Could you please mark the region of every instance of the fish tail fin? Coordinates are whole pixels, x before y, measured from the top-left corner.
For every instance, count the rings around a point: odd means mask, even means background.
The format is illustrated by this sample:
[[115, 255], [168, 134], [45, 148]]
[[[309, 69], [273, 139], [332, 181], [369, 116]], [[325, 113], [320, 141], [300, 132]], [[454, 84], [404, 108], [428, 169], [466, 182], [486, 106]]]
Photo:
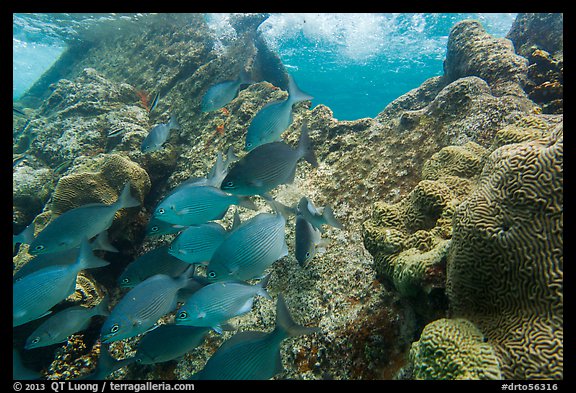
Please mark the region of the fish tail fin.
[[130, 191], [131, 187], [130, 180], [125, 185], [118, 199], [115, 203], [117, 204], [119, 210], [123, 208], [126, 208], [140, 206], [140, 202], [132, 196]]
[[288, 99], [293, 103], [302, 102], [300, 101], [310, 100], [314, 98], [314, 97], [302, 91], [297, 85], [294, 79], [291, 75], [288, 75], [288, 89], [289, 97]]
[[89, 243], [87, 238], [84, 238], [80, 246], [80, 251], [77, 259], [75, 263], [78, 271], [88, 269], [103, 267], [109, 265], [109, 262], [97, 257], [93, 254], [92, 249]]
[[105, 230], [96, 236], [96, 237], [91, 244], [91, 248], [94, 250], [102, 250], [112, 252], [119, 252], [119, 250], [110, 243], [107, 230]]
[[234, 162], [238, 161], [240, 158], [235, 154], [234, 150], [233, 145], [230, 145], [227, 151], [226, 156], [224, 163], [225, 168], [228, 168], [229, 165]]
[[240, 196], [242, 197], [238, 197], [238, 206], [239, 206], [252, 210], [256, 211], [258, 208], [252, 200], [247, 196]]
[[276, 200], [270, 195], [270, 194], [266, 193], [261, 195], [277, 214], [281, 214], [286, 220], [292, 215], [296, 215], [297, 211], [295, 206], [291, 207], [284, 204]]
[[327, 205], [324, 208], [322, 215], [323, 216], [326, 223], [327, 224], [334, 227], [339, 229], [343, 229], [343, 225], [342, 224], [334, 215], [333, 211], [331, 207]]
[[180, 128], [180, 126], [175, 115], [171, 115], [171, 116], [167, 125], [168, 125], [169, 129], [175, 129], [179, 130]]
[[272, 273], [269, 273], [269, 274], [262, 278], [258, 284], [256, 285], [261, 288], [259, 288], [258, 295], [264, 297], [269, 300], [272, 300], [272, 298], [268, 292], [267, 292], [266, 288], [269, 282]]
[[278, 294], [278, 297], [276, 311], [276, 330], [282, 333], [287, 337], [297, 337], [297, 336], [309, 334], [320, 331], [320, 328], [316, 327], [308, 327], [302, 326], [296, 323], [291, 316], [284, 299], [282, 294]]
[[106, 295], [97, 306], [94, 307], [93, 311], [93, 315], [99, 315], [106, 316], [110, 315], [109, 306], [110, 295]]
[[314, 167], [318, 167], [318, 162], [313, 148], [312, 141], [309, 136], [309, 134], [306, 120], [303, 120], [301, 134], [298, 145], [298, 149], [300, 153], [300, 155]]

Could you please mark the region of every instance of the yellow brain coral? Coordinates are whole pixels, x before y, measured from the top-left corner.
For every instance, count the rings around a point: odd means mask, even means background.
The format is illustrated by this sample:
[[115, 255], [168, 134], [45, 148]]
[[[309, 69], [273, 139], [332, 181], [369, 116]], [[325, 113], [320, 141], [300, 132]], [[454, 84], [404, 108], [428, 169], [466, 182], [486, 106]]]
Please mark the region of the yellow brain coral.
[[466, 318], [475, 323], [494, 346], [500, 359], [504, 378], [513, 379], [562, 378], [563, 374], [563, 248], [563, 131], [560, 125], [550, 137], [501, 147], [491, 154], [483, 170], [478, 187], [455, 211], [452, 242], [447, 261], [447, 281], [446, 288], [453, 316]]
[[473, 183], [466, 177], [477, 177], [482, 169], [481, 165], [486, 155], [486, 149], [474, 143], [469, 143], [464, 146], [451, 146], [444, 148], [424, 164], [423, 179], [406, 198], [395, 204], [376, 202], [374, 206], [373, 218], [363, 223], [365, 248], [374, 256], [375, 268], [380, 275], [390, 280], [401, 294], [407, 296], [417, 296], [420, 292], [429, 293], [433, 288], [444, 287], [444, 272], [445, 260], [451, 236], [452, 215], [460, 202], [471, 192]]
[[413, 343], [409, 353], [414, 379], [502, 379], [498, 360], [492, 346], [486, 343], [483, 335], [470, 321], [463, 319], [441, 319], [428, 324], [424, 329], [419, 340]]
[[101, 203], [110, 204], [115, 202], [125, 183], [130, 180], [132, 195], [142, 202], [151, 185], [147, 172], [127, 157], [116, 154], [102, 154], [95, 157], [88, 157], [75, 168], [74, 172], [70, 175], [60, 178], [52, 197], [51, 209], [54, 214], [60, 214], [66, 211], [88, 203]]

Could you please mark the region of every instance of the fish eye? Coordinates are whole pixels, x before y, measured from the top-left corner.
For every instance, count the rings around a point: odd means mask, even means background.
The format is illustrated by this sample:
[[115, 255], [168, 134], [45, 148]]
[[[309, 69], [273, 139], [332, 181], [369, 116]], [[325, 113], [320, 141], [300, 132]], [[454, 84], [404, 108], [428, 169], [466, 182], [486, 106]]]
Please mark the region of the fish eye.
[[46, 247], [43, 245], [37, 245], [35, 248], [35, 250], [39, 251], [44, 249]]
[[179, 313], [178, 318], [181, 319], [185, 319], [189, 316], [188, 315], [186, 311], [183, 311]]
[[247, 148], [248, 147], [252, 147], [252, 143], [251, 142], [247, 142], [249, 143], [246, 143]]
[[129, 278], [124, 278], [122, 281], [122, 283], [126, 284], [130, 282]]
[[151, 228], [151, 232], [156, 232], [160, 229], [159, 228], [158, 226], [154, 226]]
[[111, 328], [110, 331], [111, 333], [115, 333], [119, 330], [119, 326], [118, 324], [114, 324]]
[[208, 277], [211, 278], [215, 278], [216, 276], [216, 272], [212, 271], [211, 270], [208, 274]]
[[32, 341], [33, 344], [36, 344], [40, 342], [40, 337], [35, 337]]
[[234, 186], [234, 182], [232, 181], [228, 181], [226, 184], [227, 187], [232, 187]]
[[159, 214], [163, 214], [165, 213], [165, 209], [163, 208], [159, 208], [158, 211]]
[[305, 258], [309, 258], [310, 256], [310, 252], [306, 252], [305, 256], [307, 257]]

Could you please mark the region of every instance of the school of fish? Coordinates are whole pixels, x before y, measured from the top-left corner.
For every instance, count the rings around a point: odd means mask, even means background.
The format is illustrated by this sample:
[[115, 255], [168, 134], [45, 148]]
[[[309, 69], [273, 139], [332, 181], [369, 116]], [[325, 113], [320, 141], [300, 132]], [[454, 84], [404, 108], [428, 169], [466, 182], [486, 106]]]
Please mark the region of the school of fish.
[[[108, 240], [107, 232], [119, 210], [140, 207], [140, 202], [132, 195], [130, 181], [125, 184], [116, 201], [109, 205], [98, 203], [88, 204], [63, 212], [34, 237], [34, 224], [13, 237], [13, 245], [20, 243], [29, 244], [28, 253], [34, 257], [13, 276], [13, 327], [43, 318], [42, 322], [27, 339], [24, 349], [29, 350], [66, 342], [71, 335], [87, 329], [96, 315], [105, 318], [100, 330], [101, 350], [97, 370], [81, 379], [101, 379], [130, 363], [153, 364], [177, 359], [202, 344], [206, 336], [237, 329], [227, 321], [251, 311], [256, 296], [273, 301], [266, 288], [271, 276], [271, 265], [289, 254], [285, 231], [286, 225], [294, 216], [295, 226], [294, 251], [298, 263], [304, 268], [313, 258], [322, 242], [323, 224], [342, 229], [330, 206], [318, 208], [305, 196], [292, 208], [272, 198], [269, 191], [294, 181], [298, 162], [305, 160], [313, 167], [319, 166], [305, 121], [296, 147], [282, 141], [281, 134], [291, 125], [293, 104], [313, 98], [299, 89], [293, 78], [289, 75], [288, 98], [267, 104], [255, 115], [247, 129], [244, 156], [238, 158], [231, 148], [225, 153], [218, 153], [213, 167], [205, 177], [189, 179], [168, 192], [152, 211], [145, 236], [175, 235], [171, 242], [143, 253], [128, 265], [116, 279], [116, 284], [124, 294], [110, 310], [108, 295], [95, 307], [72, 306], [53, 313], [53, 308], [74, 293], [78, 273], [86, 269], [104, 268], [110, 263], [94, 255], [93, 251], [119, 252]], [[319, 332], [319, 328], [301, 326], [293, 320], [282, 294], [278, 292], [276, 304], [276, 327], [272, 332], [244, 331], [237, 333], [223, 343], [193, 379], [269, 379], [282, 372], [281, 345], [286, 338]], [[241, 86], [254, 83], [246, 72], [242, 71], [237, 78], [215, 84], [207, 90], [201, 101], [201, 112], [211, 112], [223, 108], [238, 96]], [[173, 113], [168, 123], [155, 125], [141, 143], [141, 153], [148, 154], [163, 148], [173, 129], [181, 129]], [[108, 350], [109, 343], [140, 336], [135, 357], [122, 360], [113, 359]], [[262, 197], [269, 204], [271, 212], [261, 212], [242, 222], [237, 209], [259, 210], [252, 198]], [[236, 206], [232, 225], [228, 229], [215, 221], [223, 219], [232, 205]], [[172, 313], [176, 314], [173, 323], [159, 323], [160, 319]], [[37, 375], [18, 367], [18, 375]], [[14, 350], [15, 364], [20, 364], [18, 352]], [[159, 97], [156, 93], [152, 108], [156, 107]]]

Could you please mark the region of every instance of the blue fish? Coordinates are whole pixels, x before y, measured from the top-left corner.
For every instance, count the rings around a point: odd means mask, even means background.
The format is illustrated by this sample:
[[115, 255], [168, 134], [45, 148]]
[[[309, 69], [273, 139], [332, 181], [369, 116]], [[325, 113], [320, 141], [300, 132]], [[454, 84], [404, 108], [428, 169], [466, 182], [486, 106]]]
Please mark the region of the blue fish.
[[177, 233], [182, 231], [188, 227], [188, 226], [181, 225], [168, 223], [164, 221], [158, 219], [152, 216], [150, 219], [148, 224], [146, 228], [146, 236], [157, 236]]
[[293, 183], [298, 162], [302, 157], [316, 168], [318, 163], [314, 152], [311, 139], [309, 138], [307, 124], [303, 123], [298, 145], [295, 150], [284, 142], [272, 142], [257, 147], [241, 159], [229, 170], [220, 187], [223, 191], [237, 195], [263, 195], [279, 185]]
[[28, 252], [30, 255], [35, 255], [59, 251], [74, 248], [80, 245], [82, 239], [86, 238], [90, 239], [106, 230], [111, 226], [117, 211], [123, 208], [139, 206], [140, 202], [130, 195], [130, 182], [127, 182], [116, 202], [110, 205], [99, 203], [88, 204], [66, 211], [49, 223], [37, 236], [31, 243]]
[[177, 314], [175, 321], [176, 325], [183, 325], [203, 327], [210, 327], [220, 334], [222, 331], [222, 324], [229, 319], [248, 313], [252, 309], [254, 297], [258, 295], [272, 300], [265, 288], [270, 278], [270, 273], [256, 285], [250, 285], [241, 281], [225, 281], [209, 284], [195, 292], [192, 296], [185, 300], [184, 304]]
[[184, 273], [189, 268], [188, 264], [169, 254], [167, 244], [151, 250], [143, 254], [128, 265], [118, 279], [119, 286], [123, 288], [132, 288], [148, 278], [157, 274], [164, 274], [173, 277], [177, 277]]
[[247, 198], [228, 194], [215, 187], [209, 186], [198, 186], [194, 184], [188, 184], [180, 187], [177, 191], [170, 194], [162, 201], [158, 205], [154, 212], [154, 218], [159, 219], [174, 224], [189, 226], [202, 224], [214, 220], [222, 219], [228, 210], [229, 206], [233, 204], [248, 208], [253, 210], [257, 209], [253, 202]]
[[[31, 259], [16, 272], [13, 277], [13, 281], [19, 280], [23, 277], [43, 268], [56, 265], [69, 265], [75, 262], [79, 254], [80, 248], [76, 248], [45, 254], [40, 254]], [[116, 248], [109, 243], [107, 231], [103, 231], [89, 244], [93, 251], [102, 250], [112, 252], [119, 252]]]
[[224, 240], [227, 235], [226, 230], [220, 225], [212, 222], [195, 226], [191, 226], [182, 232], [169, 246], [168, 253], [174, 257], [189, 264], [197, 264], [206, 263], [211, 259], [214, 252]]
[[109, 315], [108, 306], [108, 297], [105, 297], [97, 306], [90, 308], [79, 306], [70, 307], [53, 315], [41, 324], [28, 338], [25, 344], [25, 349], [30, 349], [48, 346], [66, 341], [68, 337], [77, 332], [82, 331], [88, 328], [91, 322], [91, 317], [102, 315], [106, 316]]
[[277, 260], [287, 255], [288, 251], [285, 239], [285, 230], [286, 218], [281, 214], [259, 213], [232, 230], [214, 253], [208, 264], [207, 271], [207, 278], [211, 281], [217, 281], [234, 279], [239, 280], [247, 280], [261, 277], [266, 269]]
[[181, 129], [177, 121], [175, 116], [171, 116], [169, 122], [164, 124], [164, 123], [159, 124], [153, 127], [143, 141], [141, 145], [141, 152], [148, 153], [156, 151], [161, 149], [163, 144], [166, 142], [170, 133], [171, 129]]
[[78, 273], [82, 270], [106, 266], [108, 262], [94, 256], [86, 237], [82, 242], [79, 255], [75, 263], [71, 265], [59, 265], [47, 267], [30, 274], [15, 282], [13, 286], [13, 326], [18, 326], [41, 317], [50, 313], [51, 308], [62, 301], [75, 292], [75, 286]]
[[301, 91], [296, 84], [292, 76], [288, 75], [289, 82], [288, 89], [289, 97], [285, 100], [272, 102], [265, 105], [256, 115], [252, 120], [247, 131], [245, 146], [245, 151], [250, 151], [259, 146], [264, 144], [281, 140], [281, 134], [291, 125], [293, 118], [292, 106], [296, 103], [307, 100], [313, 99], [313, 97]]
[[245, 331], [237, 333], [221, 345], [208, 361], [203, 369], [198, 373], [193, 375], [191, 379], [202, 380], [268, 380], [283, 371], [280, 349], [282, 342], [287, 338], [319, 332], [319, 327], [304, 327], [294, 322], [284, 300], [283, 296], [279, 293], [276, 310], [276, 328], [270, 333], [258, 331]]
[[178, 297], [178, 292], [186, 287], [194, 269], [190, 266], [188, 270], [177, 279], [163, 274], [158, 274], [148, 278], [130, 290], [116, 305], [102, 327], [101, 332], [101, 339], [104, 344], [136, 336], [149, 330], [162, 317], [176, 309]]
[[244, 71], [242, 71], [237, 79], [224, 81], [210, 87], [202, 98], [201, 108], [202, 112], [214, 111], [223, 107], [233, 100], [238, 95], [241, 85], [253, 83], [248, 74]]
[[182, 325], [167, 324], [163, 324], [143, 336], [138, 345], [137, 352], [135, 356], [137, 362], [141, 364], [154, 364], [168, 361], [180, 358], [188, 352], [201, 345], [210, 329], [207, 327], [198, 327]]

